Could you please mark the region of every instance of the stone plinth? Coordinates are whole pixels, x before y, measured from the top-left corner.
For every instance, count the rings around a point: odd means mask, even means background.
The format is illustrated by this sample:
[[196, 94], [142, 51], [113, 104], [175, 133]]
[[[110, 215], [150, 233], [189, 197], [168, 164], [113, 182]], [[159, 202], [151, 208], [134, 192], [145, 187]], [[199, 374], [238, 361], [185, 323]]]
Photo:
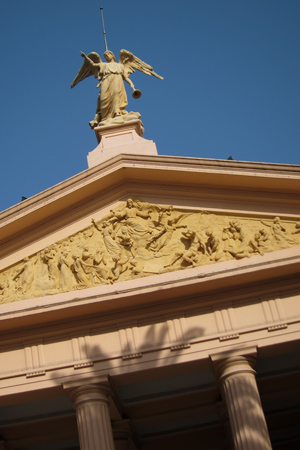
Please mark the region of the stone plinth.
[[142, 124], [140, 120], [134, 120], [121, 124], [110, 124], [110, 125], [95, 127], [95, 131], [98, 142], [98, 146], [91, 152], [87, 155], [88, 165], [89, 168], [93, 167], [119, 154], [152, 155], [157, 155], [157, 151], [155, 143], [152, 141], [147, 140], [142, 137]]

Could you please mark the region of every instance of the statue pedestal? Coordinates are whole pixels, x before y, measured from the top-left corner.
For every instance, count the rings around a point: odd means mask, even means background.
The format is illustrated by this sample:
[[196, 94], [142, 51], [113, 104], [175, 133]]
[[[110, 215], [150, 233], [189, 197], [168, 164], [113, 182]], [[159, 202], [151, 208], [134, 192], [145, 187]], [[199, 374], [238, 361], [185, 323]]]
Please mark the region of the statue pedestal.
[[105, 161], [114, 157], [119, 154], [152, 155], [157, 155], [157, 151], [155, 143], [152, 141], [147, 140], [142, 137], [142, 132], [141, 121], [137, 119], [121, 124], [114, 124], [101, 126], [94, 128], [98, 142], [98, 146], [88, 154], [87, 159], [89, 168], [93, 167]]

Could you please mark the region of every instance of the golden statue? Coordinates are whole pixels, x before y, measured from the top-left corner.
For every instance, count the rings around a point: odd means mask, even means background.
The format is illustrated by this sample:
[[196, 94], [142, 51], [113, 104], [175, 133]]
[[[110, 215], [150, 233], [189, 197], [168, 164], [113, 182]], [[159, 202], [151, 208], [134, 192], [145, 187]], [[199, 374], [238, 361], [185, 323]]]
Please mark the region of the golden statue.
[[119, 56], [119, 62], [116, 62], [114, 54], [108, 50], [103, 54], [107, 62], [103, 62], [100, 57], [96, 52], [92, 52], [87, 55], [81, 52], [84, 61], [77, 75], [71, 85], [71, 89], [82, 80], [92, 75], [99, 80], [97, 87], [101, 88], [98, 96], [96, 112], [94, 119], [89, 123], [92, 129], [100, 125], [105, 125], [111, 123], [120, 123], [140, 117], [140, 113], [128, 113], [125, 109], [128, 103], [123, 80], [127, 82], [133, 90], [133, 98], [140, 98], [141, 92], [136, 89], [129, 77], [136, 69], [148, 75], [152, 75], [159, 79], [163, 79], [160, 75], [156, 74], [151, 66], [144, 62], [127, 50], [121, 50]]

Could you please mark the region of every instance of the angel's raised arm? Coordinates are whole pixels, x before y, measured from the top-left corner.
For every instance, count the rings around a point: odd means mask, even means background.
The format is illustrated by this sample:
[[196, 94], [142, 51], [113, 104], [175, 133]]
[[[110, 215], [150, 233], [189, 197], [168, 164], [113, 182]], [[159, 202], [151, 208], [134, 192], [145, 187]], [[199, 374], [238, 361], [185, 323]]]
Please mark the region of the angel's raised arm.
[[95, 62], [88, 56], [84, 53], [85, 52], [80, 51], [81, 56], [91, 65], [94, 67], [96, 67], [99, 63], [100, 62]]
[[92, 52], [87, 55], [86, 55], [82, 52], [80, 52], [82, 57], [84, 58], [84, 61], [77, 75], [73, 81], [71, 85], [71, 89], [72, 88], [81, 81], [86, 78], [92, 75], [97, 76], [97, 67], [98, 69], [100, 62], [101, 64], [101, 59], [99, 55], [95, 52]]

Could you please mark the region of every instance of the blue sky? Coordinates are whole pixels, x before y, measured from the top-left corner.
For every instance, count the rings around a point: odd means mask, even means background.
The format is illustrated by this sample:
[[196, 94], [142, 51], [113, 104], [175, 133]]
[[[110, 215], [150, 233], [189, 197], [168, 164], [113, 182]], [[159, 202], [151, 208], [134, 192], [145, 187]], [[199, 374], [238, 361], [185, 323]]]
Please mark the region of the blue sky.
[[2, 50], [0, 127], [2, 164], [0, 211], [20, 202], [22, 196], [30, 197], [86, 169], [86, 155], [97, 146], [95, 133], [89, 129], [88, 122], [94, 117], [97, 95], [96, 80], [91, 77], [71, 89], [70, 85], [83, 62], [78, 51], [96, 51], [102, 56], [104, 50], [100, 6], [103, 6], [108, 46], [117, 56], [121, 48], [127, 49], [154, 67], [155, 71], [164, 77], [163, 81], [136, 72], [130, 78], [143, 94], [139, 100], [132, 99], [129, 85], [129, 104], [127, 110], [140, 111], [145, 128], [144, 138], [155, 141], [160, 155], [190, 156], [203, 158], [226, 159], [231, 156], [236, 160], [300, 164], [300, 56], [300, 0], [294, 0], [147, 0], [19, 0], [9, 1], [1, 2], [0, 41]]

